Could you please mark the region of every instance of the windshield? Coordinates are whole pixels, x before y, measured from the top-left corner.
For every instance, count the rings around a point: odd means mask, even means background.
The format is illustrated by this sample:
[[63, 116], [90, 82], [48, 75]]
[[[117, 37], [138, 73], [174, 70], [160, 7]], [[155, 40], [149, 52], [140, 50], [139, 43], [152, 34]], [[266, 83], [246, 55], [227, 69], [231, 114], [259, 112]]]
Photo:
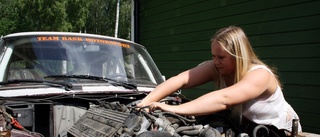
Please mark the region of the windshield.
[[[155, 85], [162, 82], [161, 75], [147, 51], [142, 46], [127, 42], [119, 41], [112, 39], [106, 39], [91, 37], [67, 36], [34, 36], [32, 37], [21, 37], [9, 40], [6, 45], [13, 49], [13, 51], [6, 71], [7, 75], [5, 80], [22, 79], [45, 79], [52, 78], [51, 75], [81, 75], [94, 76], [113, 79], [130, 82], [140, 85]], [[87, 82], [90, 80], [83, 80], [79, 82]]]

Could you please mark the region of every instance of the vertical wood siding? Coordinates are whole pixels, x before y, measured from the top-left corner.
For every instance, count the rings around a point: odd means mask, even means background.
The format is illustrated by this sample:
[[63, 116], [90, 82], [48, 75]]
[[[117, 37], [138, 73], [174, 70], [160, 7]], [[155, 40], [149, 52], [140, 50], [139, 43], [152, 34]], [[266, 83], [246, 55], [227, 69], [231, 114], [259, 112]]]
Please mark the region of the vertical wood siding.
[[[300, 116], [303, 130], [309, 132], [320, 133], [320, 44], [320, 0], [289, 0], [285, 1], [275, 0], [175, 0], [137, 0], [138, 4], [138, 30], [137, 42], [147, 47], [159, 68], [162, 73], [168, 78], [197, 65], [203, 61], [211, 59], [210, 46], [210, 40], [214, 33], [220, 28], [232, 25], [236, 25], [242, 27], [247, 34], [258, 56], [268, 64], [277, 68], [283, 87], [284, 94], [287, 100], [294, 108]], [[184, 92], [189, 98], [193, 98], [205, 93], [214, 89], [213, 82]]]

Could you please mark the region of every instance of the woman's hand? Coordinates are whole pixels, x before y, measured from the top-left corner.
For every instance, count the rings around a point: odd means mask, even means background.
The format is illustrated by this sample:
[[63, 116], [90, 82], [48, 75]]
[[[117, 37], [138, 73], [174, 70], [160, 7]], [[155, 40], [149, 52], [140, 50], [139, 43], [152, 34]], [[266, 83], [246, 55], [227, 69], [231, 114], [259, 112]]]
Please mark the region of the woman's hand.
[[141, 109], [143, 109], [148, 112], [153, 111], [157, 109], [161, 109], [161, 110], [169, 112], [173, 112], [173, 113], [175, 112], [175, 108], [177, 107], [169, 105], [168, 105], [164, 103], [156, 102], [151, 102], [145, 99], [143, 99], [139, 104], [138, 102], [137, 107]]
[[153, 103], [145, 99], [144, 99], [139, 103], [137, 105], [137, 109], [143, 109], [148, 112], [149, 112], [150, 108], [150, 105]]
[[163, 103], [155, 102], [151, 102], [144, 100], [142, 100], [138, 105], [137, 103], [137, 107], [141, 109], [143, 109], [148, 112], [153, 111], [157, 109], [161, 109], [167, 111], [170, 106]]
[[151, 104], [151, 102], [146, 101], [142, 101], [136, 105], [139, 107], [143, 107], [147, 106]]
[[177, 106], [168, 105], [164, 103], [154, 102], [153, 101], [150, 105], [150, 110], [153, 111], [157, 109], [160, 109], [164, 111], [175, 113], [177, 108]]

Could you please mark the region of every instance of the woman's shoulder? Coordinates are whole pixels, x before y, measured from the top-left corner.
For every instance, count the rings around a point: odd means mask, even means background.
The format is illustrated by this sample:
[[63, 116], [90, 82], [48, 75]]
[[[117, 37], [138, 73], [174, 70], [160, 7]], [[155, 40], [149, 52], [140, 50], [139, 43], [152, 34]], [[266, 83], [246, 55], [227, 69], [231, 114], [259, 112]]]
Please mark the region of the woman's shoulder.
[[207, 76], [211, 77], [214, 81], [218, 79], [219, 78], [219, 74], [216, 68], [215, 68], [213, 60], [206, 60], [208, 61], [204, 61], [196, 66], [197, 72], [198, 73], [203, 73]]
[[213, 66], [213, 60], [207, 60], [205, 61], [204, 61], [198, 64], [198, 66], [200, 66], [206, 64], [212, 64]]
[[252, 74], [253, 77], [257, 77], [261, 78], [262, 81], [262, 76], [264, 80], [270, 79], [269, 80], [268, 84], [270, 82], [271, 82], [270, 86], [267, 91], [269, 91], [267, 96], [271, 96], [277, 89], [278, 88], [280, 88], [281, 91], [281, 89], [280, 85], [276, 76], [273, 72], [273, 70], [271, 70], [268, 66], [264, 65], [254, 65], [250, 68], [249, 72], [255, 70], [256, 72]]
[[259, 64], [254, 64], [252, 65], [251, 66], [249, 70], [250, 71], [262, 68], [263, 69], [271, 70], [265, 65]]
[[259, 69], [263, 69], [268, 71], [269, 73], [273, 74], [273, 72], [268, 66], [261, 64], [255, 64], [250, 67], [248, 72]]

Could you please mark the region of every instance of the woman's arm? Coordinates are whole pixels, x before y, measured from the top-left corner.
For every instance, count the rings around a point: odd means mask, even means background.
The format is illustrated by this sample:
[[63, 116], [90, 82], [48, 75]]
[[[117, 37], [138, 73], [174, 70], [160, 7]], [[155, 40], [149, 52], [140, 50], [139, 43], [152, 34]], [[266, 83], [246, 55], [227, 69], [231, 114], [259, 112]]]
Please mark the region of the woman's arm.
[[272, 86], [274, 82], [271, 82], [272, 76], [267, 70], [262, 69], [258, 69], [252, 71], [245, 76], [242, 80], [232, 86], [223, 89], [208, 93], [196, 99], [186, 103], [180, 105], [172, 106], [161, 103], [154, 102], [152, 105], [153, 108], [159, 108], [163, 110], [173, 112], [178, 114], [187, 115], [204, 115], [214, 113], [219, 111], [224, 110], [231, 106], [243, 103], [251, 99], [256, 98], [260, 96]]
[[156, 102], [160, 100], [178, 90], [182, 88], [189, 88], [197, 86], [206, 83], [206, 82], [214, 80], [215, 79], [213, 78], [218, 76], [217, 72], [216, 72], [212, 61], [208, 61], [196, 67], [189, 70], [183, 72], [176, 76], [172, 77], [158, 86], [149, 94], [144, 98], [138, 106], [144, 106], [148, 105], [152, 102]]

